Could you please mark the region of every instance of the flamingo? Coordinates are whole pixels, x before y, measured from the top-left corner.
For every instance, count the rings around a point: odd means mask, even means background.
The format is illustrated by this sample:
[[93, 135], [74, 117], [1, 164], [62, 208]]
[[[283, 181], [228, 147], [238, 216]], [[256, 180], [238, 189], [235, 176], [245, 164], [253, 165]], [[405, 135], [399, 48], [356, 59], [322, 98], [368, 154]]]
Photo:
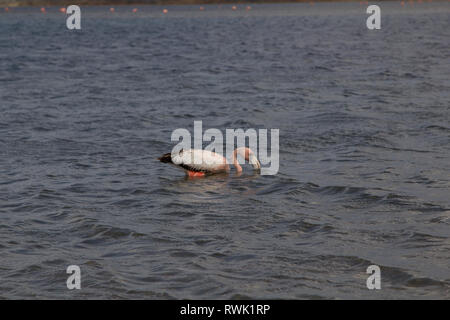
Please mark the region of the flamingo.
[[[164, 163], [170, 163], [185, 170], [187, 175], [190, 177], [197, 177], [204, 176], [208, 174], [227, 173], [231, 170], [227, 163], [226, 158], [214, 152], [206, 150], [194, 149], [182, 150], [180, 152], [174, 155], [167, 153], [157, 159]], [[238, 154], [251, 164], [255, 170], [259, 170], [261, 166], [259, 161], [251, 149], [245, 147], [235, 148], [233, 155], [233, 164], [235, 167], [238, 174], [242, 172], [242, 168], [238, 162], [237, 157]], [[201, 159], [201, 163], [197, 164], [192, 161], [195, 159]]]

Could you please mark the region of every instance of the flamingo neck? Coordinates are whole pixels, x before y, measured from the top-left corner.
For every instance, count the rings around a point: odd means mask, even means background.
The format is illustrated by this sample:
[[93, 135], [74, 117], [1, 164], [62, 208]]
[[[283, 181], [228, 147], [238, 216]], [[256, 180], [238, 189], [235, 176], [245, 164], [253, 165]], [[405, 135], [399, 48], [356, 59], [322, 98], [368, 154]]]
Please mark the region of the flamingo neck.
[[237, 150], [238, 149], [234, 150], [233, 155], [233, 165], [235, 166], [237, 173], [241, 173], [242, 172], [242, 168], [238, 162], [237, 157]]

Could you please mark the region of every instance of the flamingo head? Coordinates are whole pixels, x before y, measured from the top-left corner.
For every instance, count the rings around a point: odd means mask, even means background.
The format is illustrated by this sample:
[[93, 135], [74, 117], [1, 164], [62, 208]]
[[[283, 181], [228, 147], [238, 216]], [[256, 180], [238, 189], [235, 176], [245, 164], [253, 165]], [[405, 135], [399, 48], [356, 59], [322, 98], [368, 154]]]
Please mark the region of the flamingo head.
[[255, 170], [259, 170], [261, 167], [260, 163], [253, 151], [249, 148], [245, 147], [240, 147], [235, 150], [236, 154], [238, 154], [251, 164]]

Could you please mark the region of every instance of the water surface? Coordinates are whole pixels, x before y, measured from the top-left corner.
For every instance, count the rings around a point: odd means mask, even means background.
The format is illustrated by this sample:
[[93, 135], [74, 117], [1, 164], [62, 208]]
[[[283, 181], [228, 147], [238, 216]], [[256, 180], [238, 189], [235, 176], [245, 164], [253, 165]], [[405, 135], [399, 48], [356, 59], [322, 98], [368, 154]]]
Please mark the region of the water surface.
[[[140, 7], [137, 15], [131, 12], [132, 7], [118, 7], [113, 15], [106, 7], [82, 8], [82, 31], [68, 31], [65, 26], [66, 16], [51, 7], [45, 15], [35, 8], [23, 8], [0, 14], [0, 298], [167, 299], [289, 298], [298, 299], [450, 298], [450, 95], [449, 66], [450, 6], [447, 1], [401, 6], [399, 2], [382, 3], [382, 30], [367, 30], [365, 7], [358, 3], [328, 4], [252, 5], [252, 10], [231, 11], [230, 6], [206, 6], [203, 12], [196, 6], [171, 6], [165, 16], [160, 6]], [[257, 176], [247, 166], [245, 175], [186, 180], [182, 172], [155, 160], [174, 146], [169, 137], [175, 128], [193, 129], [193, 120], [202, 120], [204, 128], [280, 128], [280, 170], [276, 176]], [[70, 292], [66, 287], [66, 267], [73, 264], [81, 266], [82, 290]], [[382, 289], [375, 291], [366, 289], [366, 268], [373, 263], [381, 267]]]

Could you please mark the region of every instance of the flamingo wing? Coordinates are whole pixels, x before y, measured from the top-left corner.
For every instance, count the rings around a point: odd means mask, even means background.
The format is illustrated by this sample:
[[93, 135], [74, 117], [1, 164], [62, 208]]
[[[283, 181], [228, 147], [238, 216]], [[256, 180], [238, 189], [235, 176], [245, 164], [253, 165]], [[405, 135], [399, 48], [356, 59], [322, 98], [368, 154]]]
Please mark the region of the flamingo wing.
[[228, 171], [229, 168], [224, 157], [216, 153], [207, 150], [193, 149], [187, 150], [182, 150], [177, 154], [172, 155], [171, 159], [173, 164], [177, 165], [186, 170], [196, 172], [211, 173], [215, 173]]

